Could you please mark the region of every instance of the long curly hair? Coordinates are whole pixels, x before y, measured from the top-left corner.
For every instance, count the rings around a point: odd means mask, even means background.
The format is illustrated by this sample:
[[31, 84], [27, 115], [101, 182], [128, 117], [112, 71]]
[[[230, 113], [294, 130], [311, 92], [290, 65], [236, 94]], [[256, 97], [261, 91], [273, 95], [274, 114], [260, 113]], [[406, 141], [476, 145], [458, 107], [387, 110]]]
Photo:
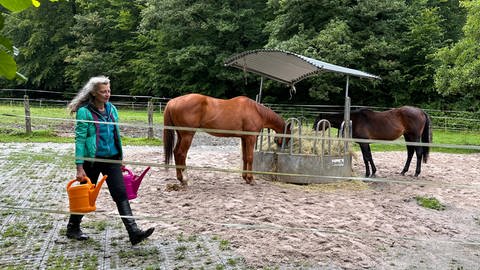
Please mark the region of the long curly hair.
[[92, 93], [97, 90], [97, 86], [100, 84], [109, 84], [110, 82], [109, 78], [105, 76], [101, 76], [91, 77], [89, 80], [82, 88], [67, 106], [67, 108], [70, 112], [70, 114], [75, 114], [79, 107], [89, 102], [93, 102], [94, 98], [93, 94]]

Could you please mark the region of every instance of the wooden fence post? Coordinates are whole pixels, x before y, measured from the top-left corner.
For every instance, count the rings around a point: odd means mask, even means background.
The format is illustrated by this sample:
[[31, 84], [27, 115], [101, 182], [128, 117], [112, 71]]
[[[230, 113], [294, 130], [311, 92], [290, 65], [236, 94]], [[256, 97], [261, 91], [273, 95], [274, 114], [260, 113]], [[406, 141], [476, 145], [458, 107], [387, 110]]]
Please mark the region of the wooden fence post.
[[149, 100], [148, 103], [148, 139], [153, 139], [154, 137], [153, 120], [153, 116], [154, 106], [152, 100]]
[[31, 122], [30, 112], [29, 99], [28, 95], [24, 95], [24, 104], [25, 114], [25, 118], [26, 134], [30, 134], [32, 133]]

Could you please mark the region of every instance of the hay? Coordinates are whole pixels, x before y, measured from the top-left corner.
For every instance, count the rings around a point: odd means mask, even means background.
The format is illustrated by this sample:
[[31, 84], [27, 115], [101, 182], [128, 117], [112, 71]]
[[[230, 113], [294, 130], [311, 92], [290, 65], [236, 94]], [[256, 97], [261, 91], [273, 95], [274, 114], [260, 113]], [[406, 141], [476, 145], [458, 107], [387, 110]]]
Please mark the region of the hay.
[[290, 148], [292, 148], [292, 153], [296, 154], [319, 155], [327, 155], [340, 156], [344, 155], [344, 142], [340, 141], [335, 137], [329, 135], [327, 131], [323, 134], [320, 130], [317, 134], [311, 129], [301, 129], [301, 136], [298, 128], [292, 128], [292, 137], [287, 147], [282, 151], [280, 147], [275, 144], [273, 140], [273, 135], [271, 132], [270, 139], [266, 131], [262, 137], [262, 151], [285, 152], [290, 152]]

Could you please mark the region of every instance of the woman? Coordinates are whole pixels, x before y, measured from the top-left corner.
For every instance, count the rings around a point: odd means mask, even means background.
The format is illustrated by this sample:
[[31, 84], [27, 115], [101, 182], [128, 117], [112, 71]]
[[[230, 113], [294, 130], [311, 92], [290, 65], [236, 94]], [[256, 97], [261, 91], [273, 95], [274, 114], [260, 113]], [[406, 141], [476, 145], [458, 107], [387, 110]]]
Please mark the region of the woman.
[[[131, 244], [136, 245], [145, 239], [153, 233], [154, 228], [150, 228], [145, 231], [139, 229], [132, 215], [132, 211], [127, 196], [121, 168], [121, 161], [123, 157], [121, 139], [118, 125], [109, 123], [118, 123], [118, 113], [116, 108], [109, 100], [111, 94], [110, 85], [110, 81], [106, 76], [90, 77], [90, 79], [68, 105], [71, 114], [76, 113], [75, 142], [76, 176], [77, 180], [82, 181], [86, 175], [93, 183], [97, 182], [100, 173], [108, 176], [106, 180], [110, 193], [117, 206], [120, 215], [128, 233]], [[80, 228], [80, 223], [83, 215], [77, 215], [71, 214], [68, 222], [66, 236], [78, 240], [86, 240], [89, 238]], [[89, 158], [108, 159], [105, 161], [85, 160], [85, 158]], [[112, 162], [107, 160], [115, 160]]]

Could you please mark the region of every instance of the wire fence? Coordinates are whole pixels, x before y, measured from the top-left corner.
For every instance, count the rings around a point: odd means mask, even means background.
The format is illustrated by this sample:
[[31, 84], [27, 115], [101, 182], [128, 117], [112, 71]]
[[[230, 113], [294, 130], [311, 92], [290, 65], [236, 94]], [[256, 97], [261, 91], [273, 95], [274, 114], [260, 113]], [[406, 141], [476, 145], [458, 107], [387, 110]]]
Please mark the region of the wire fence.
[[[65, 107], [71, 99], [64, 99], [67, 97], [72, 97], [77, 93], [67, 93], [51, 91], [24, 89], [0, 89], [0, 104], [15, 106], [24, 106], [25, 97], [27, 97], [31, 107]], [[426, 110], [432, 121], [431, 125], [434, 130], [474, 132], [480, 131], [480, 112], [453, 111], [431, 110]], [[284, 104], [267, 104], [265, 105], [286, 118], [294, 117], [297, 118], [303, 118], [313, 125], [313, 121], [319, 113], [343, 112], [343, 105], [306, 105]], [[152, 111], [162, 113], [165, 105], [172, 98], [140, 95], [112, 95], [111, 100], [117, 107], [138, 111], [148, 111], [150, 103]], [[368, 107], [372, 109], [382, 111], [391, 108], [379, 107]], [[352, 105], [351, 110], [363, 108], [365, 106]]]

